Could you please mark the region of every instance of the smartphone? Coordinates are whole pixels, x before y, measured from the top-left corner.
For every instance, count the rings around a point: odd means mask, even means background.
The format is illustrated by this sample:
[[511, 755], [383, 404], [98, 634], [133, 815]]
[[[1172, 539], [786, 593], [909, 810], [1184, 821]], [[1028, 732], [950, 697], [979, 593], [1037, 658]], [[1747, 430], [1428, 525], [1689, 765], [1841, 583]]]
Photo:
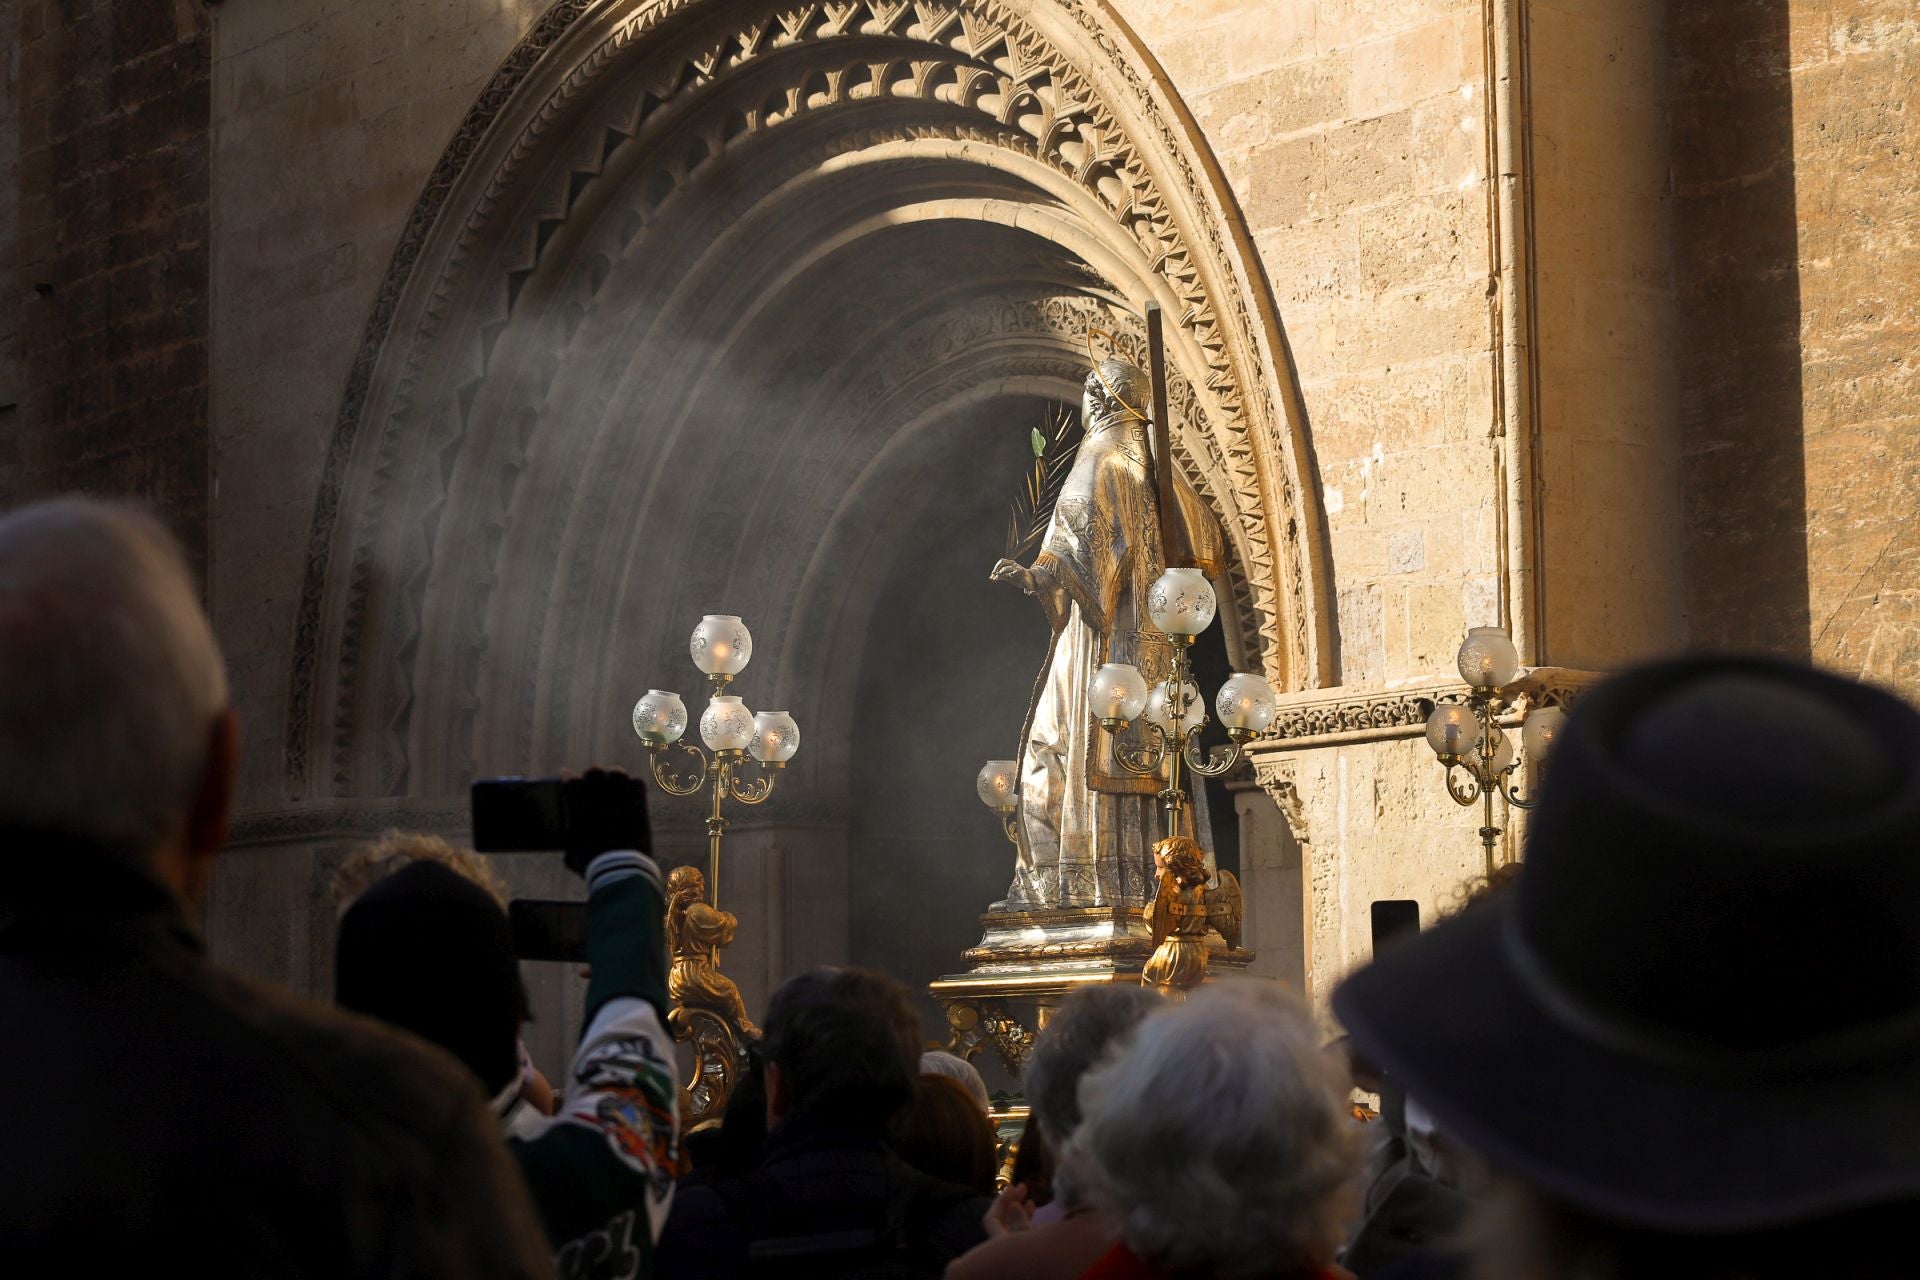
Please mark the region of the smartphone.
[[1415, 900], [1376, 900], [1371, 903], [1371, 923], [1373, 954], [1378, 956], [1398, 942], [1416, 935], [1420, 928], [1419, 903]]
[[518, 899], [509, 903], [508, 914], [515, 954], [522, 959], [583, 963], [587, 962], [588, 914], [586, 902]]
[[522, 777], [503, 777], [473, 781], [470, 789], [473, 845], [480, 852], [544, 852], [565, 849], [568, 829], [567, 794], [562, 779], [529, 779]]

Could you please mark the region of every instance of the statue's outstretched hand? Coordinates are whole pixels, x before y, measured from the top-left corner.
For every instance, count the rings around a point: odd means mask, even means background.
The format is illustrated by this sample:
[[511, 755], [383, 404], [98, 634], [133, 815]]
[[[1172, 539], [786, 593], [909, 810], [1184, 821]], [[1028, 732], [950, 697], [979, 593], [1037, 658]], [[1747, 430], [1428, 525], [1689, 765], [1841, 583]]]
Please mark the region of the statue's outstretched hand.
[[996, 563], [990, 575], [990, 581], [1012, 581], [1024, 592], [1029, 595], [1035, 594], [1037, 589], [1031, 570], [1012, 560], [1003, 558]]

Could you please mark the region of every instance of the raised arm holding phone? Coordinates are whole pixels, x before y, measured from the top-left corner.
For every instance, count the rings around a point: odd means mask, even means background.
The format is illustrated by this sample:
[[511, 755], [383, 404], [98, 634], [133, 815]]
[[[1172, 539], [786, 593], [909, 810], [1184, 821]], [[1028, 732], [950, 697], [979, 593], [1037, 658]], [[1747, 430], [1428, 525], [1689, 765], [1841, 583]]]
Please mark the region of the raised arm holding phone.
[[474, 784], [474, 835], [481, 850], [564, 847], [565, 864], [587, 882], [587, 956], [591, 969], [582, 1032], [553, 1117], [520, 1127], [507, 1144], [519, 1161], [555, 1250], [556, 1269], [563, 1278], [652, 1276], [652, 1248], [668, 1212], [681, 1163], [673, 1042], [664, 1025], [668, 998], [662, 876], [653, 859], [644, 785], [621, 772], [594, 769], [577, 778], [533, 782], [509, 779]]

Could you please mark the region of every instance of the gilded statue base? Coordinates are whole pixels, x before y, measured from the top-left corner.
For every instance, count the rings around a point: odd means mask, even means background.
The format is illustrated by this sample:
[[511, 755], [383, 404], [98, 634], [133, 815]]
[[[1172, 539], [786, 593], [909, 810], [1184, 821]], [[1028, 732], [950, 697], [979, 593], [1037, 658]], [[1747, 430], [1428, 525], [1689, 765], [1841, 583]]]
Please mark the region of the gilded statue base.
[[[986, 913], [981, 918], [984, 934], [979, 944], [965, 952], [966, 971], [937, 979], [928, 989], [946, 1010], [950, 1032], [949, 1051], [969, 1060], [991, 1046], [1010, 1074], [1020, 1076], [1035, 1036], [1064, 996], [1079, 987], [1104, 983], [1137, 983], [1156, 946], [1146, 911], [1140, 908], [1070, 908]], [[1218, 933], [1209, 938], [1209, 969], [1218, 976], [1243, 973], [1254, 956], [1249, 950], [1228, 947]]]

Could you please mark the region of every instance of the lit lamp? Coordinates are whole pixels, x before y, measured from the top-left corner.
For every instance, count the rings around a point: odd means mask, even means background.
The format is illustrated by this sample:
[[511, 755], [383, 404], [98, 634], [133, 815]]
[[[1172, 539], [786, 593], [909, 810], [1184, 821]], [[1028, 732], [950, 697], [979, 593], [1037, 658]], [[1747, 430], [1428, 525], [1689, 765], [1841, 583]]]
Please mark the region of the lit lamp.
[[[1240, 760], [1242, 744], [1264, 732], [1276, 717], [1276, 696], [1260, 676], [1240, 672], [1227, 678], [1216, 695], [1215, 709], [1231, 741], [1203, 752], [1199, 738], [1208, 721], [1203, 698], [1190, 670], [1189, 651], [1194, 638], [1212, 623], [1216, 610], [1215, 591], [1197, 568], [1174, 567], [1162, 574], [1148, 590], [1147, 605], [1154, 626], [1166, 635], [1174, 648], [1169, 678], [1151, 687], [1134, 665], [1113, 663], [1103, 665], [1090, 681], [1089, 696], [1095, 715], [1112, 736], [1112, 757], [1126, 771], [1143, 777], [1166, 771], [1160, 797], [1166, 809], [1166, 835], [1193, 834], [1185, 829], [1188, 801], [1181, 777], [1183, 767], [1205, 778], [1222, 775]], [[1140, 727], [1132, 738], [1123, 738], [1136, 724]]]
[[[1470, 688], [1464, 701], [1438, 704], [1424, 726], [1427, 742], [1445, 769], [1448, 792], [1459, 805], [1484, 804], [1481, 832], [1488, 874], [1495, 869], [1495, 845], [1502, 830], [1494, 823], [1494, 795], [1499, 794], [1512, 806], [1530, 810], [1538, 800], [1514, 787], [1515, 749], [1498, 719], [1518, 700], [1510, 688], [1521, 673], [1518, 653], [1506, 630], [1496, 627], [1471, 628], [1457, 655], [1457, 667]], [[1531, 707], [1522, 724], [1521, 746], [1533, 768], [1540, 771], [1564, 722], [1564, 712], [1556, 706]]]
[[1018, 845], [1017, 813], [1018, 807], [1017, 764], [1011, 760], [991, 760], [981, 769], [976, 782], [977, 793], [982, 802], [999, 814], [1008, 839]]
[[[685, 797], [710, 788], [708, 898], [717, 908], [720, 850], [727, 825], [722, 806], [728, 796], [742, 804], [759, 805], [771, 795], [777, 774], [799, 750], [799, 727], [787, 711], [753, 713], [739, 696], [724, 692], [734, 678], [749, 662], [752, 652], [752, 635], [737, 616], [706, 615], [690, 637], [689, 652], [696, 666], [706, 675], [714, 691], [698, 725], [706, 752], [682, 739], [689, 722], [688, 709], [677, 693], [655, 689], [643, 696], [633, 708], [632, 725], [648, 749], [653, 780], [668, 793]], [[676, 772], [667, 760], [669, 750], [691, 757], [693, 764], [687, 773]], [[758, 766], [757, 776], [746, 775], [751, 766]]]

